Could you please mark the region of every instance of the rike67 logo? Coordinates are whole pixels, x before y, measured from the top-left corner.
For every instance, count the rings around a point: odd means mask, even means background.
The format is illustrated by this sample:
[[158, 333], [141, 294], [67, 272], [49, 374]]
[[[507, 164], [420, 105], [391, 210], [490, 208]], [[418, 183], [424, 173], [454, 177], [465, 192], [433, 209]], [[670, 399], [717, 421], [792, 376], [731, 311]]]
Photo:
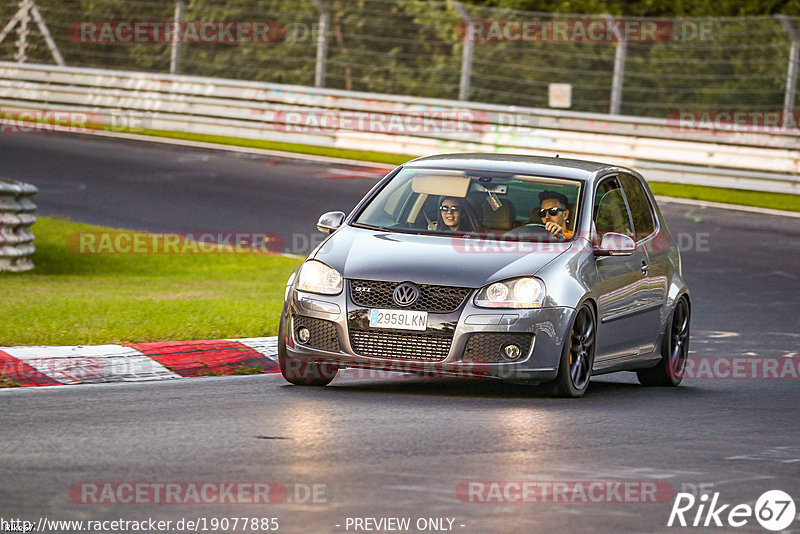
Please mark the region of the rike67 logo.
[[696, 527], [716, 527], [739, 528], [745, 526], [754, 519], [764, 528], [771, 531], [780, 531], [788, 528], [795, 519], [796, 509], [794, 501], [787, 493], [780, 490], [771, 490], [762, 494], [757, 500], [754, 507], [744, 503], [733, 505], [719, 503], [720, 492], [716, 492], [711, 496], [704, 494], [697, 497], [690, 493], [678, 493], [671, 511], [667, 526]]

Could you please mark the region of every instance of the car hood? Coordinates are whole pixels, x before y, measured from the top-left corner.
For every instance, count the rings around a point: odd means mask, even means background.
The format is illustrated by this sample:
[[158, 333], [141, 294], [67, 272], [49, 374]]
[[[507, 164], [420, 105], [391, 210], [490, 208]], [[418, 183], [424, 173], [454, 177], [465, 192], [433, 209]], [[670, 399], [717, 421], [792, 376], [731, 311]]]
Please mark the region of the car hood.
[[571, 248], [572, 243], [521, 243], [451, 237], [394, 233], [343, 226], [315, 250], [310, 257], [321, 261], [338, 270], [345, 278], [394, 281], [412, 281], [418, 283], [477, 288], [491, 282], [521, 276], [533, 275], [551, 261]]

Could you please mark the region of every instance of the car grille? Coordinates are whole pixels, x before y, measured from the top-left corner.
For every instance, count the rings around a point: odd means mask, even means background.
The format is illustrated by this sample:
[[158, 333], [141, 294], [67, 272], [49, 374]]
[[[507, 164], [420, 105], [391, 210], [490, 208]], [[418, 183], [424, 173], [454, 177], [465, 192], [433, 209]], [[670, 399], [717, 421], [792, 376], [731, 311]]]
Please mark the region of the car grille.
[[[293, 320], [294, 336], [294, 340], [300, 344], [328, 351], [340, 351], [340, 344], [335, 324], [330, 321], [308, 317], [295, 315]], [[307, 343], [300, 343], [297, 333], [301, 327], [306, 327], [310, 333], [310, 337]]]
[[533, 338], [533, 334], [525, 333], [479, 333], [470, 335], [467, 341], [463, 355], [462, 360], [472, 362], [507, 362], [509, 361], [501, 355], [503, 347], [509, 344], [515, 344], [519, 346], [521, 350], [520, 360], [524, 359], [530, 349]]
[[354, 352], [363, 356], [392, 359], [438, 361], [444, 360], [448, 355], [452, 339], [452, 335], [432, 335], [425, 333], [373, 331], [350, 329], [350, 340]]
[[[420, 295], [417, 301], [412, 306], [402, 307], [406, 309], [442, 313], [452, 312], [458, 309], [471, 290], [470, 288], [420, 284]], [[357, 305], [369, 308], [396, 308], [399, 306], [393, 302], [393, 292], [400, 282], [393, 282], [362, 280], [350, 280], [351, 294], [353, 300]], [[366, 288], [370, 291], [356, 291], [356, 288]]]

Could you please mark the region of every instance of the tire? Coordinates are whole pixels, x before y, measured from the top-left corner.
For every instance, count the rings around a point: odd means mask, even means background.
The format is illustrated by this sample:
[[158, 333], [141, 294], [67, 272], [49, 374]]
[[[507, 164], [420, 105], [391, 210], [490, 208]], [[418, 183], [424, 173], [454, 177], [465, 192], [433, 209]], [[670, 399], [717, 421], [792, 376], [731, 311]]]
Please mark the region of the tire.
[[335, 377], [339, 368], [338, 363], [328, 362], [319, 363], [306, 359], [299, 359], [288, 356], [286, 345], [288, 333], [285, 322], [288, 314], [285, 306], [280, 319], [278, 342], [278, 357], [281, 374], [290, 383], [300, 386], [314, 386], [319, 387], [328, 385]]
[[637, 376], [640, 384], [647, 386], [673, 387], [680, 384], [684, 376], [689, 345], [690, 323], [690, 309], [687, 299], [682, 297], [677, 302], [668, 323], [662, 343], [661, 350], [661, 361], [654, 367], [637, 371]]
[[583, 304], [576, 313], [569, 331], [569, 336], [565, 340], [558, 372], [556, 379], [546, 385], [549, 394], [553, 396], [574, 398], [583, 396], [588, 387], [591, 376], [595, 353], [597, 324], [593, 308], [588, 304]]

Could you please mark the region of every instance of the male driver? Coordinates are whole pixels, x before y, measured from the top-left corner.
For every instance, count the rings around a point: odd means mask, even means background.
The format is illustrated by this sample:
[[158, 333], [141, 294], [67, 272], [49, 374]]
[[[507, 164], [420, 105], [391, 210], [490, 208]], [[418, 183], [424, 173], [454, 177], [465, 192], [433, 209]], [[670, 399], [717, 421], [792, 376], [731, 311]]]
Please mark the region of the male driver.
[[539, 215], [547, 231], [556, 236], [563, 236], [564, 240], [572, 237], [573, 231], [567, 229], [567, 219], [570, 213], [568, 207], [568, 199], [564, 194], [554, 191], [544, 191], [539, 194], [540, 205], [538, 209], [534, 209], [531, 217], [533, 220], [533, 214]]

